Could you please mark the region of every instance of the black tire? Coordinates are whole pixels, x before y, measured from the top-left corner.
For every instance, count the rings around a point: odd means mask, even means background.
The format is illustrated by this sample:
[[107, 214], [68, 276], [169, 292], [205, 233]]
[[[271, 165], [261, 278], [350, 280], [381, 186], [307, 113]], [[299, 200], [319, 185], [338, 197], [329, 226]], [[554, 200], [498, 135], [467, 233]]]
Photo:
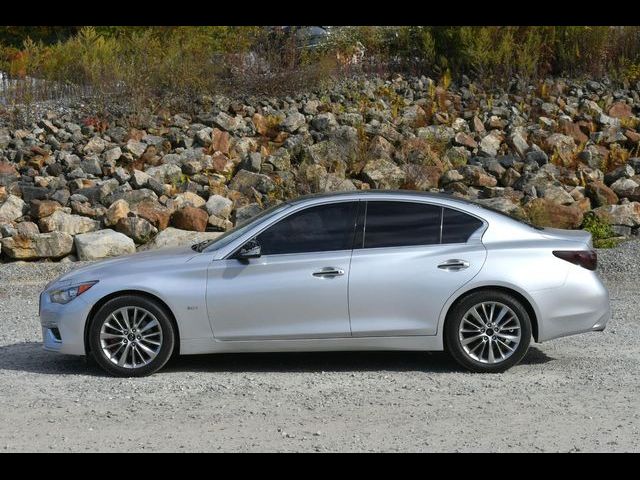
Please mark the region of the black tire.
[[[526, 355], [531, 339], [531, 320], [525, 307], [517, 298], [505, 292], [498, 290], [482, 290], [465, 296], [454, 304], [447, 317], [444, 329], [445, 343], [446, 348], [450, 355], [464, 368], [473, 372], [484, 373], [496, 373], [503, 372], [519, 362]], [[512, 354], [503, 360], [496, 363], [484, 363], [473, 358], [464, 350], [459, 332], [461, 323], [465, 314], [473, 307], [484, 302], [497, 302], [506, 306], [512, 310], [520, 324], [520, 336], [519, 343]]]
[[[174, 350], [176, 334], [168, 312], [155, 301], [141, 296], [131, 295], [125, 295], [107, 301], [93, 317], [89, 331], [89, 341], [92, 355], [96, 362], [109, 374], [120, 377], [140, 377], [150, 375], [162, 368], [170, 358]], [[122, 367], [113, 362], [103, 350], [100, 337], [102, 326], [112, 314], [124, 307], [138, 307], [146, 310], [153, 315], [158, 322], [162, 337], [161, 345], [155, 357], [149, 363], [136, 367]]]

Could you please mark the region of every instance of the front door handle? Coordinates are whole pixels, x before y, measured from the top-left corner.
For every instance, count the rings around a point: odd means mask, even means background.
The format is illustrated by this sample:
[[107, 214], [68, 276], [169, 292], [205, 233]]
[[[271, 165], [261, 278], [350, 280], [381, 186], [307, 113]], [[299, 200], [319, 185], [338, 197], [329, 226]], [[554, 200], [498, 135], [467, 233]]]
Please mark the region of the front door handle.
[[458, 259], [450, 259], [438, 265], [438, 268], [451, 271], [457, 271], [468, 268], [470, 265], [469, 261]]
[[341, 276], [345, 273], [343, 269], [332, 267], [325, 267], [320, 270], [313, 273], [312, 275], [316, 277], [332, 277]]

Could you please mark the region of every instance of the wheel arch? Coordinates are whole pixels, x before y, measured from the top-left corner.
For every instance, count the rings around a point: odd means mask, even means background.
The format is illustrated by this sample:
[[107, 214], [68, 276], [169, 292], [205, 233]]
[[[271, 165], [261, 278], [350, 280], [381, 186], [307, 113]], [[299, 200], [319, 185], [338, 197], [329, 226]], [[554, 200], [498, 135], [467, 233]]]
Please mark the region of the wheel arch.
[[521, 302], [527, 311], [531, 321], [532, 334], [535, 341], [538, 342], [539, 334], [539, 316], [531, 299], [522, 292], [512, 286], [487, 284], [468, 289], [459, 293], [449, 301], [447, 306], [443, 310], [441, 325], [442, 331], [444, 335], [444, 326], [449, 318], [449, 314], [455, 305], [468, 295], [481, 291], [495, 290], [514, 296], [517, 300]]
[[105, 303], [115, 298], [128, 295], [133, 295], [143, 297], [155, 302], [166, 311], [173, 326], [176, 337], [173, 355], [178, 355], [180, 350], [180, 333], [177, 321], [174, 314], [165, 301], [153, 294], [142, 290], [129, 289], [113, 292], [103, 297], [94, 304], [88, 314], [85, 323], [84, 332], [83, 336], [84, 340], [85, 353], [87, 356], [90, 352], [89, 332], [91, 324], [95, 315]]

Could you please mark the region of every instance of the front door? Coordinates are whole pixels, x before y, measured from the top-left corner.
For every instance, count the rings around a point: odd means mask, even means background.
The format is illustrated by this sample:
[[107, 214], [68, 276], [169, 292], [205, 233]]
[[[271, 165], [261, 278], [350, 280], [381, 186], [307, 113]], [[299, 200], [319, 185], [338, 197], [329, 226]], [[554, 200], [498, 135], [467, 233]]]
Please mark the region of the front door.
[[261, 249], [261, 257], [245, 260], [230, 258], [212, 262], [208, 274], [207, 299], [208, 311], [215, 338], [219, 340], [300, 339], [343, 337], [351, 336], [348, 306], [348, 284], [351, 254], [355, 229], [357, 202], [347, 201], [306, 207], [291, 213], [255, 237]]

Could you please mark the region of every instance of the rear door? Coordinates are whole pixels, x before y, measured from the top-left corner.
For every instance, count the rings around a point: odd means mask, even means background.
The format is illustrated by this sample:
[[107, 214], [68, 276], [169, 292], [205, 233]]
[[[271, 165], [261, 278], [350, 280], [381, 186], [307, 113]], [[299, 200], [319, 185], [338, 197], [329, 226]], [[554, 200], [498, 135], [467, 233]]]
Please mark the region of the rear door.
[[442, 306], [452, 294], [475, 276], [480, 270], [486, 258], [486, 251], [480, 240], [484, 225], [480, 219], [457, 210], [423, 202], [373, 200], [366, 202], [363, 235], [358, 239], [352, 255], [349, 285], [349, 305], [352, 336], [386, 336], [435, 335]]

